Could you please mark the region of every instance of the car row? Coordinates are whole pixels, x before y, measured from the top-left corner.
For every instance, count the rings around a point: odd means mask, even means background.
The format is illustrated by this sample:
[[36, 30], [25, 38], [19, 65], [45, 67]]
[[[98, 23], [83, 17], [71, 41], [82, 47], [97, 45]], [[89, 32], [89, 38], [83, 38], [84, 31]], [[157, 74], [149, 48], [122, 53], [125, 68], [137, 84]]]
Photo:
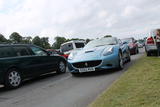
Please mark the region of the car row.
[[131, 55], [132, 54], [138, 54], [139, 53], [138, 44], [137, 39], [136, 41], [133, 37], [131, 38], [127, 38], [121, 39], [123, 43], [127, 44], [129, 47]]
[[[130, 51], [130, 47], [125, 43], [115, 37], [103, 37], [105, 38], [96, 39], [92, 41], [90, 41], [86, 46], [84, 43], [78, 42], [74, 47], [78, 48], [79, 46], [79, 49], [72, 51], [69, 56], [67, 60], [63, 54], [58, 52], [59, 51], [51, 50], [46, 50], [37, 46], [28, 44], [0, 44], [0, 84], [4, 84], [6, 88], [16, 88], [20, 86], [23, 81], [23, 80], [39, 76], [43, 74], [49, 73], [55, 71], [58, 73], [65, 73], [68, 66], [69, 72], [73, 74], [73, 76], [76, 76], [85, 72], [99, 71], [104, 70], [116, 68], [121, 69], [123, 69], [124, 65], [125, 62], [129, 62], [131, 60]], [[65, 46], [69, 44], [63, 44], [62, 47], [67, 47]], [[62, 48], [63, 52], [66, 48]]]

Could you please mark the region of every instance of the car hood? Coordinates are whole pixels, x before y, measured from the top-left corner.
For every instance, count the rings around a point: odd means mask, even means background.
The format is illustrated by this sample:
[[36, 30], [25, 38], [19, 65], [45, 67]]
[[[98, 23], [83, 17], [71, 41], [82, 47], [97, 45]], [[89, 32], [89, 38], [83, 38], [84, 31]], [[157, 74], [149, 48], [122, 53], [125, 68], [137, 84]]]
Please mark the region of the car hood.
[[92, 60], [96, 60], [101, 59], [103, 51], [104, 51], [104, 49], [108, 48], [108, 49], [114, 46], [112, 45], [107, 45], [103, 46], [95, 47], [88, 49], [86, 49], [84, 48], [75, 52], [77, 54], [75, 54], [73, 59], [71, 60], [68, 61], [70, 62], [79, 62]]

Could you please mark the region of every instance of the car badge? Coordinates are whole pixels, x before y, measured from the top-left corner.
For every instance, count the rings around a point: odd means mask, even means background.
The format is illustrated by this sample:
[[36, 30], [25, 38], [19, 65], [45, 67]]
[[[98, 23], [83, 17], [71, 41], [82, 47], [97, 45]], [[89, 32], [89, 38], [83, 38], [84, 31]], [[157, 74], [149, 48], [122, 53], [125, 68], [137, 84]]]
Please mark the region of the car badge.
[[88, 63], [85, 63], [85, 66], [88, 66]]

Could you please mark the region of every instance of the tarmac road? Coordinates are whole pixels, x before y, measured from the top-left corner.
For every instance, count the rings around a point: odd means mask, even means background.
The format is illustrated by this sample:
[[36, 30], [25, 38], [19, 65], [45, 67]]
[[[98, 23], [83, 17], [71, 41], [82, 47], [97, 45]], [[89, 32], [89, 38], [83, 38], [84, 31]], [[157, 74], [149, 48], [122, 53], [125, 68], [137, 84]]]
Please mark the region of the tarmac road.
[[140, 53], [137, 55], [132, 55], [132, 61], [129, 63], [125, 64], [125, 68], [124, 69], [120, 71], [114, 70], [108, 70], [101, 72], [93, 72], [84, 74], [78, 77], [74, 77], [68, 72], [64, 74], [58, 75], [54, 73], [52, 74], [47, 75], [34, 79], [26, 81], [19, 89], [6, 91], [4, 88], [0, 88], [0, 107], [85, 107], [97, 98], [97, 96], [103, 92], [106, 89], [116, 80], [125, 72], [126, 72], [129, 67], [136, 62], [137, 59], [144, 55], [144, 49], [140, 49]]

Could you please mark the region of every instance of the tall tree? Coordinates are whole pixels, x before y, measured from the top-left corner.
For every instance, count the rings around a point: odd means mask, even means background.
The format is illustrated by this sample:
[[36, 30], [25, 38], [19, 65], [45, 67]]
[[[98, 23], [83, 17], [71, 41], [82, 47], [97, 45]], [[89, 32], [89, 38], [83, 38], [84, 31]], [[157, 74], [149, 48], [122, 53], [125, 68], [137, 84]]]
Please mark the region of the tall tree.
[[112, 35], [106, 35], [103, 37], [112, 37]]
[[41, 37], [37, 36], [33, 38], [32, 43], [43, 48], [47, 49], [51, 48], [51, 47], [49, 43], [49, 38], [48, 37], [44, 37], [40, 38]]
[[9, 41], [1, 34], [0, 35], [0, 43], [4, 43]]
[[14, 32], [9, 36], [11, 37], [9, 37], [12, 42], [15, 43], [22, 43], [22, 37], [19, 33], [15, 32]]
[[32, 37], [30, 36], [26, 37], [24, 37], [22, 38], [22, 42], [26, 44], [31, 44], [32, 42]]
[[65, 37], [60, 37], [58, 36], [54, 38], [55, 41], [52, 46], [53, 46], [54, 49], [59, 49], [61, 45], [62, 44], [66, 42], [67, 41]]
[[42, 46], [43, 48], [48, 49], [50, 48], [49, 39], [48, 37], [43, 37], [41, 38]]
[[32, 41], [32, 43], [38, 46], [42, 47], [42, 45], [41, 38], [39, 36], [35, 36]]

